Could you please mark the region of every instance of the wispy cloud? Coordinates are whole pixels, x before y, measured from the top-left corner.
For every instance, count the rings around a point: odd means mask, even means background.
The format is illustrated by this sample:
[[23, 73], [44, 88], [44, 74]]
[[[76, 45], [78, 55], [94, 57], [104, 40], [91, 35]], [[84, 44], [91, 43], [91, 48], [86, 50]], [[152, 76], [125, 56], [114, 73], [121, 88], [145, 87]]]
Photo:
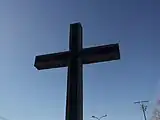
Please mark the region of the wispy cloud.
[[9, 120], [7, 118], [0, 116], [0, 119], [3, 120]]

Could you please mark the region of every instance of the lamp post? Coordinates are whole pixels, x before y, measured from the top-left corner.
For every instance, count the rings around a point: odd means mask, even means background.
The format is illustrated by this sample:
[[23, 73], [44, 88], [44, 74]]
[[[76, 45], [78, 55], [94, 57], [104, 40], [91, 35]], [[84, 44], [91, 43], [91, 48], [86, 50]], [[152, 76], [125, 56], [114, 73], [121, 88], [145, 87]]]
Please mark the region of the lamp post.
[[98, 120], [100, 120], [105, 117], [107, 117], [106, 113], [105, 115], [102, 116], [98, 118], [99, 117], [93, 116], [91, 117], [94, 118]]

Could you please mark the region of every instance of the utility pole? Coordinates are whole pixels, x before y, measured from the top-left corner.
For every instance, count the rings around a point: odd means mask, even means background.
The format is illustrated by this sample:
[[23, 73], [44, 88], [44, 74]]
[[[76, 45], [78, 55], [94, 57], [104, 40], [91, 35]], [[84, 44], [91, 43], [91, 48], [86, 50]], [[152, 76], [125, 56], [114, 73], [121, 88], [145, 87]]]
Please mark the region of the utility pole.
[[105, 117], [107, 117], [106, 113], [105, 115], [102, 116], [98, 118], [99, 117], [93, 116], [91, 117], [94, 118], [98, 120], [100, 120]]
[[148, 103], [150, 101], [138, 101], [133, 103], [138, 104], [140, 104], [143, 114], [144, 118], [144, 120], [147, 120], [146, 115], [146, 113], [145, 113], [147, 109], [147, 105], [144, 105], [144, 103]]

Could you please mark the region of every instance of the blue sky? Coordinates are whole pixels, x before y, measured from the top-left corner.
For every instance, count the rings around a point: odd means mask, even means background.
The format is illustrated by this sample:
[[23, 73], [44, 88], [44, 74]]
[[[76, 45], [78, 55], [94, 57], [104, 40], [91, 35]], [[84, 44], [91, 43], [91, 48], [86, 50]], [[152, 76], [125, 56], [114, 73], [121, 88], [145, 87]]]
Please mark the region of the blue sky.
[[84, 40], [83, 45], [86, 47], [97, 45], [116, 43], [120, 43], [121, 60], [84, 66], [84, 120], [89, 120], [92, 115], [99, 116], [106, 114], [108, 114], [107, 120], [114, 120], [118, 119], [123, 120], [142, 120], [143, 118], [142, 113], [139, 106], [133, 104], [134, 101], [141, 100], [150, 100], [151, 102], [148, 109], [148, 119], [153, 107], [152, 103], [158, 94], [158, 81], [160, 81], [160, 69], [159, 65], [160, 57], [160, 47], [159, 49], [160, 39], [160, 18], [159, 14], [160, 10], [160, 0], [84, 0], [65, 0], [0, 0], [0, 52], [1, 58], [0, 67], [0, 116], [7, 118], [9, 120], [51, 120], [55, 119], [60, 120], [64, 120], [65, 116], [65, 104], [66, 84], [67, 68], [53, 69], [41, 71], [37, 71], [33, 66], [35, 56], [38, 55], [68, 50], [69, 26], [70, 23], [81, 22], [84, 30]]

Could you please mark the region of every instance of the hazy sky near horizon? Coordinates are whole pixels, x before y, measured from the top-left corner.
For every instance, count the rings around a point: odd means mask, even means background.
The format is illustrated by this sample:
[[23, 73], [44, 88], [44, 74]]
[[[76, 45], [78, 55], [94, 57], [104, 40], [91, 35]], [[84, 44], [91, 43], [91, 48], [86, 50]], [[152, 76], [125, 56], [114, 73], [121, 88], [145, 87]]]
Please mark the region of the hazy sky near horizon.
[[[0, 116], [1, 116], [10, 120], [64, 120], [65, 118], [66, 80], [67, 72], [67, 68], [54, 69], [39, 71], [33, 66], [35, 57], [37, 55], [63, 51], [68, 49], [69, 39], [69, 24], [77, 22], [81, 22], [83, 27], [83, 46], [86, 47], [97, 45], [116, 43], [120, 43], [121, 60], [89, 65], [84, 65], [84, 120], [89, 120], [92, 115], [99, 116], [106, 114], [108, 114], [107, 120], [114, 120], [118, 119], [123, 120], [142, 120], [143, 116], [139, 106], [132, 103], [138, 100], [148, 100], [153, 101], [156, 97], [160, 79], [160, 67], [159, 63], [160, 59], [160, 46], [159, 48], [160, 40], [160, 0], [74, 0], [4, 0], [0, 0], [0, 53], [1, 57], [0, 61]], [[147, 115], [150, 118], [151, 109], [154, 107], [150, 102]]]

